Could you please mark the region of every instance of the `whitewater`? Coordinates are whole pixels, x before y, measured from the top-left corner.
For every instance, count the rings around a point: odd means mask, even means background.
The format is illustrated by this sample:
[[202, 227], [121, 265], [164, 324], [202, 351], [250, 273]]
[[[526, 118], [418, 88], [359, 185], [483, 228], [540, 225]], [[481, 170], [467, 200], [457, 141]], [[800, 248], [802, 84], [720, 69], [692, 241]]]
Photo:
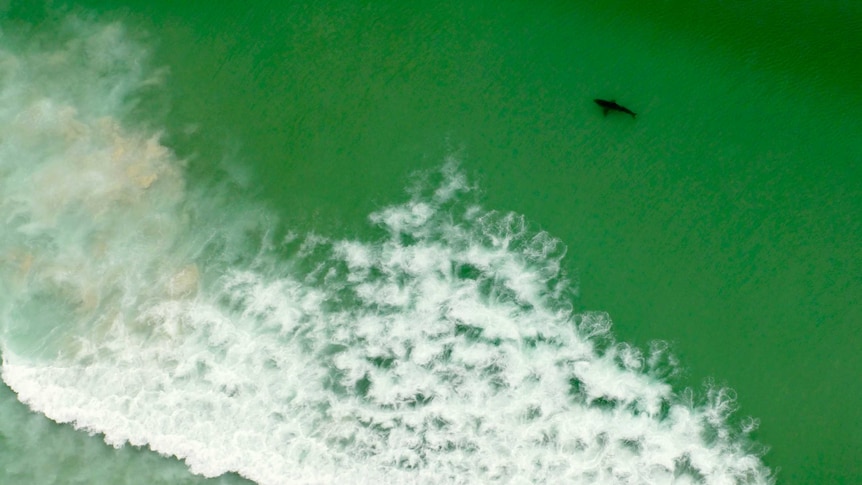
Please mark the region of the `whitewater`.
[[730, 420], [735, 404], [731, 390], [713, 386], [701, 395], [673, 389], [667, 377], [677, 369], [664, 344], [644, 351], [613, 339], [609, 315], [573, 311], [576, 288], [561, 268], [566, 244], [532, 226], [524, 215], [485, 209], [454, 154], [435, 172], [417, 174], [404, 199], [368, 215], [378, 237], [350, 240], [304, 228], [285, 228], [272, 211], [244, 194], [226, 173], [223, 183], [197, 185], [188, 181], [185, 163], [163, 144], [160, 130], [131, 122], [142, 91], [162, 88], [171, 81], [167, 70], [148, 67], [148, 49], [121, 26], [68, 17], [53, 38], [38, 42], [5, 42], [0, 52], [0, 289], [2, 378], [29, 408], [54, 420], [103, 437], [111, 446], [143, 446], [184, 461], [193, 473], [211, 477], [233, 471], [262, 485], [294, 483], [458, 483], [707, 484], [772, 483], [772, 474], [760, 461], [762, 450], [747, 439], [757, 420]]

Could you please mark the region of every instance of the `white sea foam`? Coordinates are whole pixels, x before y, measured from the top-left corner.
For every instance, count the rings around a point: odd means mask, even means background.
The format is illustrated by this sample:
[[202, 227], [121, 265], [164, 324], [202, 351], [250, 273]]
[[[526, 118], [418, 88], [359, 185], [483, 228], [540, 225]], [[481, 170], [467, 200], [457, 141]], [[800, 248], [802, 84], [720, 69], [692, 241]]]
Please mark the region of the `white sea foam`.
[[[610, 320], [604, 314], [573, 314], [571, 289], [559, 267], [566, 246], [545, 232], [531, 230], [524, 217], [463, 204], [469, 185], [452, 160], [444, 166], [440, 184], [369, 216], [387, 235], [377, 240], [333, 240], [314, 234], [285, 241], [300, 248], [289, 258], [281, 247], [259, 244], [246, 259], [225, 255], [230, 241], [242, 240], [246, 227], [226, 225], [218, 194], [198, 195], [185, 188], [182, 164], [159, 141], [157, 134], [130, 130], [113, 115], [147, 78], [131, 61], [144, 52], [123, 37], [120, 27], [72, 24], [70, 41], [48, 51], [0, 52], [3, 69], [0, 156], [0, 215], [6, 228], [1, 236], [3, 380], [33, 409], [55, 420], [103, 435], [107, 443], [143, 445], [184, 460], [193, 472], [211, 477], [233, 470], [261, 484], [306, 483], [770, 483], [770, 473], [726, 422], [733, 400], [718, 388], [702, 406], [682, 400], [661, 377], [661, 347], [646, 355], [627, 345], [609, 343]], [[94, 82], [74, 94], [55, 82], [31, 83], [55, 72]], [[239, 208], [233, 218], [256, 225], [262, 211]]]

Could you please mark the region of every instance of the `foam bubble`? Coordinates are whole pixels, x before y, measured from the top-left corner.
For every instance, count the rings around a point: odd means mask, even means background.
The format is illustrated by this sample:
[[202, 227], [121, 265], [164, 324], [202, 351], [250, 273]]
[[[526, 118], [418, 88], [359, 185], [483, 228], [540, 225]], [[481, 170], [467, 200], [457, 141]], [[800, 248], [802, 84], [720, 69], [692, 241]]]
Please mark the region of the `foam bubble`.
[[[700, 406], [680, 398], [660, 376], [665, 360], [661, 347], [646, 355], [628, 345], [608, 342], [610, 319], [602, 313], [576, 314], [571, 311], [573, 291], [560, 268], [566, 245], [547, 233], [532, 229], [524, 216], [487, 210], [463, 202], [471, 188], [452, 160], [443, 167], [438, 183], [368, 217], [386, 235], [376, 240], [336, 240], [316, 234], [292, 235], [283, 242], [261, 241], [240, 259], [231, 250], [251, 226], [263, 223], [260, 208], [234, 209], [238, 225], [225, 224], [219, 192], [202, 195], [185, 187], [181, 162], [159, 142], [158, 134], [131, 130], [110, 113], [146, 79], [139, 70], [114, 69], [114, 84], [101, 81], [73, 97], [49, 82], [4, 110], [0, 124], [16, 136], [0, 141], [0, 215], [9, 227], [0, 240], [3, 282], [3, 379], [34, 411], [102, 436], [113, 446], [140, 445], [184, 460], [194, 473], [212, 477], [233, 470], [261, 484], [300, 483], [771, 483], [770, 473], [748, 447], [743, 430], [733, 431], [726, 421], [734, 400], [726, 390], [715, 389]], [[1, 63], [22, 66], [24, 74], [3, 78], [2, 97], [11, 99], [25, 77], [39, 78], [58, 65], [84, 79], [138, 52], [113, 27], [50, 52], [0, 53]], [[82, 51], [107, 53], [73, 69]], [[107, 106], [97, 102], [101, 89], [111, 93]]]

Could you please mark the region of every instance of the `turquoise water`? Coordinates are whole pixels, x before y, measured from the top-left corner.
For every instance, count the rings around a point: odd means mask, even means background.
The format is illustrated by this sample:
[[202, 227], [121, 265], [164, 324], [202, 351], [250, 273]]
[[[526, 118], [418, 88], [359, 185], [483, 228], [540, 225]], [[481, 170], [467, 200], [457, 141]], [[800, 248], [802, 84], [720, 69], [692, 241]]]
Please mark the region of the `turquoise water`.
[[[400, 483], [857, 483], [859, 479], [859, 296], [860, 176], [859, 7], [841, 3], [773, 8], [754, 3], [643, 6], [619, 0], [597, 8], [561, 3], [420, 3], [240, 4], [206, 8], [143, 2], [117, 8], [86, 2], [67, 7], [8, 8], [3, 25], [0, 173], [3, 381], [0, 427], [4, 483]], [[596, 97], [615, 98], [639, 114], [602, 116]]]

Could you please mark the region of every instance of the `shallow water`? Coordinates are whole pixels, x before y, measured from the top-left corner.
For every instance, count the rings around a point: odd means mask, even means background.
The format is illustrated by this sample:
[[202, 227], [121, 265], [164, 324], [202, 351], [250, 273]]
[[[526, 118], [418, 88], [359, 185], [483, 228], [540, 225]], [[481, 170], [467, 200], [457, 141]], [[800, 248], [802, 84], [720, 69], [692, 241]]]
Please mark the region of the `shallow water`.
[[[858, 365], [860, 190], [859, 72], [852, 61], [860, 24], [859, 9], [839, 3], [764, 13], [755, 3], [644, 10], [621, 1], [599, 9], [567, 4], [358, 4], [343, 2], [326, 6], [265, 4], [207, 9], [150, 4], [111, 9], [94, 3], [47, 14], [40, 8], [10, 10], [3, 28], [1, 192], [3, 294], [3, 380], [35, 411], [95, 434], [91, 437], [26, 410], [8, 389], [2, 389], [4, 473], [22, 483], [188, 483], [204, 481], [168, 455], [179, 456], [197, 474], [285, 483], [347, 481], [419, 482], [732, 483], [767, 483], [770, 469], [780, 483], [858, 482]], [[613, 97], [638, 113], [637, 119], [601, 111], [591, 100]]]

